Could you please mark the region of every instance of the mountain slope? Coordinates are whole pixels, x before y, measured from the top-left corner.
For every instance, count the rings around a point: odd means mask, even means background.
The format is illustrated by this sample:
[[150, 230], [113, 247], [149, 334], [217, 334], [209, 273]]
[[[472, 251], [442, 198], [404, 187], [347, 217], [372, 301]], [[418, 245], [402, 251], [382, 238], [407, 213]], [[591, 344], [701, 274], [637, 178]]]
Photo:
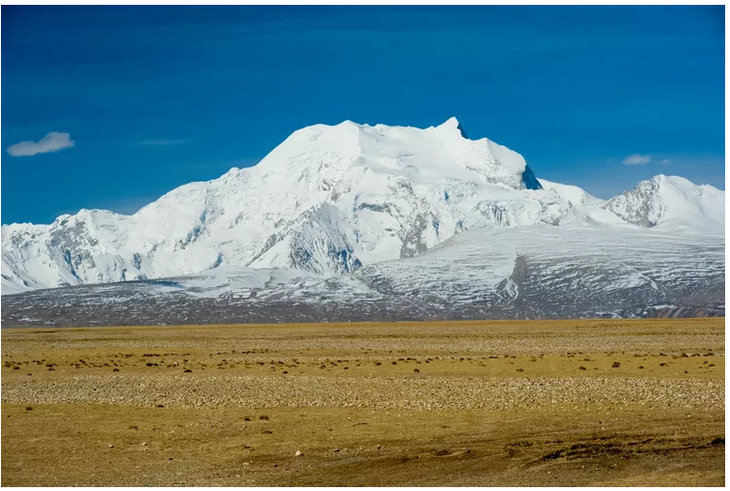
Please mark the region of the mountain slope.
[[220, 267], [201, 274], [154, 280], [50, 289], [3, 297], [3, 325], [69, 325], [294, 322], [517, 318], [621, 317], [665, 315], [724, 315], [724, 237], [657, 231], [634, 226], [570, 225], [559, 227], [540, 224], [522, 227], [493, 226], [469, 230], [417, 256], [378, 263], [358, 269], [354, 273], [327, 277], [306, 271]]
[[486, 316], [516, 317], [561, 317], [594, 316], [608, 312], [638, 315], [648, 307], [655, 305], [710, 306], [716, 307], [724, 304], [724, 237], [654, 231], [626, 225], [614, 226], [577, 224], [555, 227], [541, 224], [518, 228], [481, 228], [469, 231], [409, 261], [388, 261], [365, 268], [356, 275], [369, 285], [379, 285], [380, 292], [396, 298], [417, 297], [421, 302], [444, 309], [482, 309]]

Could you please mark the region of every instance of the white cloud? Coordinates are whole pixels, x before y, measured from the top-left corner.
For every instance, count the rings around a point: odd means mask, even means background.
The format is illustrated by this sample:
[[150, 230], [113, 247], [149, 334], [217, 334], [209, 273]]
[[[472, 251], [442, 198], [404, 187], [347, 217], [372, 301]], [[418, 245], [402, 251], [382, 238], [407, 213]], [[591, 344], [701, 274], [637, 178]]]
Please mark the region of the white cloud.
[[663, 159], [657, 162], [660, 164], [667, 164], [671, 162], [673, 162], [669, 159]]
[[626, 157], [622, 162], [625, 165], [643, 165], [651, 163], [652, 159], [650, 155], [633, 154]]
[[74, 141], [70, 140], [70, 134], [61, 132], [50, 132], [38, 142], [28, 141], [23, 141], [15, 144], [7, 148], [7, 152], [12, 156], [18, 157], [27, 156], [31, 156], [42, 153], [54, 152], [66, 148], [70, 148], [74, 146]]

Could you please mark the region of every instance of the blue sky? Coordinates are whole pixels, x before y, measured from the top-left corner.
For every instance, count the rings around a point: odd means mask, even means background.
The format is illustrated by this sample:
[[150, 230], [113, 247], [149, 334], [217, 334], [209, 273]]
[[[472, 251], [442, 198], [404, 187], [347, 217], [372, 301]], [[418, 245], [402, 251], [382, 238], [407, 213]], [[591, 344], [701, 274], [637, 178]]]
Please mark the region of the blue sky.
[[[496, 7], [82, 7], [2, 6], [2, 222], [50, 223], [58, 214], [99, 207], [129, 214], [182, 183], [219, 177], [231, 167], [253, 165], [297, 128], [317, 123], [335, 124], [347, 119], [362, 123], [428, 127], [456, 115], [471, 138], [487, 137], [522, 153], [539, 178], [580, 185], [599, 197], [610, 197], [657, 173], [674, 174], [724, 189], [724, 7], [635, 7]], [[38, 141], [53, 131], [43, 148], [69, 147], [28, 156], [34, 147], [9, 147], [23, 141]]]

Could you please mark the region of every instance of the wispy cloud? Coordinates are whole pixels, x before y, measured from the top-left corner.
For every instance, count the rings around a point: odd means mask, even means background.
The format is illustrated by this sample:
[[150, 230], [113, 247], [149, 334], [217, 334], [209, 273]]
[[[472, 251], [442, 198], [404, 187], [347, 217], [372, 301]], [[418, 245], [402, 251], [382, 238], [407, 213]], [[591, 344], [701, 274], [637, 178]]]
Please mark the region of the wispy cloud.
[[50, 132], [37, 142], [29, 141], [23, 141], [15, 144], [7, 148], [7, 152], [12, 156], [17, 157], [31, 156], [42, 153], [54, 152], [66, 148], [70, 148], [74, 146], [74, 142], [70, 138], [70, 134], [62, 132]]
[[652, 162], [652, 158], [650, 155], [632, 154], [623, 159], [622, 163], [625, 165], [643, 165], [648, 164]]
[[632, 154], [622, 159], [622, 164], [631, 166], [651, 164], [668, 164], [674, 161], [667, 158], [655, 158], [648, 154], [644, 155], [640, 154]]
[[185, 139], [159, 139], [157, 140], [148, 140], [140, 141], [135, 144], [145, 146], [168, 146], [184, 144], [189, 142], [191, 140]]

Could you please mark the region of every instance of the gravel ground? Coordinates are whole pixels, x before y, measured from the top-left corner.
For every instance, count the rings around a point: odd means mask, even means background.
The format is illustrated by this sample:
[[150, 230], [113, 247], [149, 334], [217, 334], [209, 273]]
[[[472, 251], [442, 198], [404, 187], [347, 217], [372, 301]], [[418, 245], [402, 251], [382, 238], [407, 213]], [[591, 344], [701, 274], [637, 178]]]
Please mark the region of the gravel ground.
[[87, 375], [57, 379], [4, 381], [2, 385], [2, 403], [100, 403], [139, 406], [207, 407], [212, 406], [269, 407], [352, 407], [420, 410], [445, 409], [490, 409], [495, 410], [537, 408], [553, 404], [570, 406], [575, 409], [605, 407], [617, 409], [629, 405], [639, 405], [651, 408], [670, 407], [698, 408], [703, 407], [724, 408], [725, 393], [723, 380], [609, 377], [514, 378], [394, 377], [354, 377], [342, 378], [319, 376], [215, 376], [196, 378], [191, 376]]
[[360, 325], [219, 326], [80, 329], [2, 329], [1, 399], [3, 410], [3, 485], [196, 485], [335, 486], [450, 485], [487, 486], [724, 485], [725, 328], [723, 319], [671, 320], [447, 323]]
[[724, 349], [724, 328], [716, 326], [709, 328], [677, 328], [665, 326], [637, 326], [626, 329], [620, 325], [609, 327], [613, 332], [588, 326], [579, 329], [556, 326], [550, 329], [525, 331], [516, 329], [455, 328], [448, 326], [421, 328], [338, 329], [300, 330], [273, 327], [268, 330], [248, 328], [222, 330], [188, 328], [177, 330], [161, 328], [155, 331], [130, 330], [121, 334], [90, 330], [84, 332], [62, 331], [39, 332], [34, 335], [17, 330], [13, 331], [14, 338], [5, 335], [1, 345], [2, 355], [39, 351], [92, 349], [101, 345], [107, 350], [140, 349], [193, 349], [223, 351], [238, 350], [274, 351], [291, 350], [324, 350], [342, 352], [385, 351], [425, 351], [437, 354], [456, 352], [466, 354], [555, 354], [569, 352], [625, 352], [632, 353], [652, 351], [672, 353], [687, 351], [690, 347]]

